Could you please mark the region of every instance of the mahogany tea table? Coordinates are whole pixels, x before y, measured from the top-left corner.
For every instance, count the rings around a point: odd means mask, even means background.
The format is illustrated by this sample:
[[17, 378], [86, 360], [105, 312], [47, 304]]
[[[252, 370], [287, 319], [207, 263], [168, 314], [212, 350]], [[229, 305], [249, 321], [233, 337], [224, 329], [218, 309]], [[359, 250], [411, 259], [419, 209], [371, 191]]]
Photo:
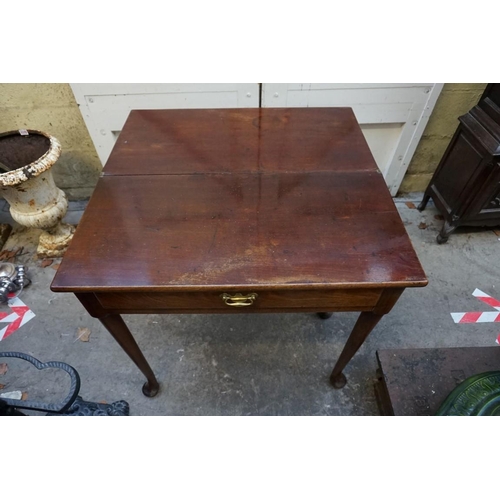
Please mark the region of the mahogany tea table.
[[258, 108], [254, 109], [132, 110], [109, 158], [70, 245], [52, 283], [52, 292], [74, 292], [91, 316], [98, 318], [147, 378], [143, 393], [153, 397], [159, 390], [159, 383], [120, 314], [318, 312], [324, 317], [335, 311], [361, 311], [360, 315], [329, 378], [334, 387], [341, 388], [347, 383], [342, 371], [383, 315], [390, 311], [406, 287], [426, 286], [427, 280], [381, 174], [350, 108]]

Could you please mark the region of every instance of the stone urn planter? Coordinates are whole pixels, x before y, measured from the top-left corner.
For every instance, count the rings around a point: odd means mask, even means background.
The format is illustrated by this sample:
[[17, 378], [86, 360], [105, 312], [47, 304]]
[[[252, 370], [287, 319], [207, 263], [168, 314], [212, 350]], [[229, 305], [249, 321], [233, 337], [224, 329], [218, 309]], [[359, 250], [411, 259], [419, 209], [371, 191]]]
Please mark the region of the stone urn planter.
[[68, 203], [64, 192], [56, 186], [50, 169], [55, 163], [61, 154], [61, 146], [56, 138], [36, 130], [18, 130], [0, 134], [0, 192], [10, 205], [10, 212], [14, 220], [25, 227], [43, 229], [39, 241], [37, 252], [40, 257], [57, 257], [62, 256], [72, 238], [75, 228], [61, 222], [67, 210]]

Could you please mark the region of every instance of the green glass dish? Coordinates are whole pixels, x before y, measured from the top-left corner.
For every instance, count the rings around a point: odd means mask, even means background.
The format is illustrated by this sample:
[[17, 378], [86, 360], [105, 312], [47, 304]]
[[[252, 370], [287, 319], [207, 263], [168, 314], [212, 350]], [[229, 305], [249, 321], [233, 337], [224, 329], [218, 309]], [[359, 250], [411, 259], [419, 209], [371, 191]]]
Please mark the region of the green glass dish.
[[460, 384], [449, 394], [436, 413], [437, 416], [500, 416], [500, 371], [491, 371], [469, 377]]

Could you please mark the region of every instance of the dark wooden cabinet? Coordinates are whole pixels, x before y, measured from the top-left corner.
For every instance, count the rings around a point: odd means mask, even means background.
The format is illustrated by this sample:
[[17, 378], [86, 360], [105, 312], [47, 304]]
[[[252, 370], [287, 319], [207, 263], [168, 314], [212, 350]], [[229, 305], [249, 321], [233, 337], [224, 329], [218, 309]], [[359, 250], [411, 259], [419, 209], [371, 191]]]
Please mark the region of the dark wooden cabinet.
[[424, 198], [418, 208], [422, 212], [431, 197], [445, 219], [445, 223], [437, 238], [438, 243], [445, 243], [450, 235], [458, 226], [493, 226], [500, 225], [500, 84], [489, 84], [478, 104], [467, 113], [459, 118], [460, 123], [424, 194]]

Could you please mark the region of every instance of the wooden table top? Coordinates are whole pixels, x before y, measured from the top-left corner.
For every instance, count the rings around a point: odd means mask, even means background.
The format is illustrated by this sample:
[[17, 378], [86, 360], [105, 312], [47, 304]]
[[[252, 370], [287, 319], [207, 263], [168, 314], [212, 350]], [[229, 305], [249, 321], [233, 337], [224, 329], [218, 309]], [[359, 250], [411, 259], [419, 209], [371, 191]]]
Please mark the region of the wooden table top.
[[265, 109], [134, 111], [130, 114], [51, 286], [53, 291], [179, 291], [222, 290], [255, 291], [266, 289], [424, 286], [427, 281], [389, 192], [350, 108]]
[[253, 108], [249, 109], [172, 110], [137, 110], [130, 113], [104, 169], [104, 175], [153, 175], [203, 173], [342, 171], [362, 170], [377, 171], [377, 167], [351, 108]]

